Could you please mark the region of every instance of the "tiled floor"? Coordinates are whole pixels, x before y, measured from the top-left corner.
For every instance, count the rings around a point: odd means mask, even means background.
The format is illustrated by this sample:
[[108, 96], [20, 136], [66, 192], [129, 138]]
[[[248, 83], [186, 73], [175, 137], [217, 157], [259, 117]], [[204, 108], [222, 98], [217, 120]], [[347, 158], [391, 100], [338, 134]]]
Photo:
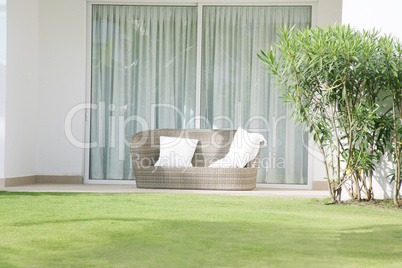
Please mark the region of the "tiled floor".
[[323, 198], [330, 197], [328, 190], [305, 190], [283, 189], [273, 189], [262, 187], [258, 187], [252, 191], [227, 191], [205, 190], [185, 190], [163, 189], [140, 189], [133, 185], [121, 185], [87, 184], [31, 184], [29, 185], [11, 187], [0, 187], [0, 191], [15, 191], [38, 192], [81, 192], [104, 193], [173, 193], [196, 194], [216, 194], [223, 195], [246, 196], [264, 196], [289, 197]]

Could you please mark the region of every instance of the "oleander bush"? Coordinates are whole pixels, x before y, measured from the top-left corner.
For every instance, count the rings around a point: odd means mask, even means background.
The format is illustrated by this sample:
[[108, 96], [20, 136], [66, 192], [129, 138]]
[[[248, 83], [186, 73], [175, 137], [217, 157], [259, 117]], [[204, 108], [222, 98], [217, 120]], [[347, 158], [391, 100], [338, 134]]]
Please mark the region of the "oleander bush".
[[402, 115], [402, 82], [401, 45], [398, 40], [389, 36], [381, 36], [379, 32], [374, 30], [360, 32], [348, 26], [335, 25], [324, 28], [297, 30], [285, 26], [279, 33], [280, 41], [266, 52], [262, 51], [258, 56], [266, 66], [267, 71], [278, 79], [278, 85], [283, 91], [282, 97], [288, 103], [296, 122], [304, 124], [309, 130], [323, 157], [330, 192], [334, 203], [340, 203], [342, 189], [346, 190], [353, 199], [361, 200], [364, 196], [369, 200], [373, 198], [372, 180], [374, 171], [380, 158], [386, 153], [393, 156], [394, 172], [390, 177], [395, 186], [394, 202], [397, 206], [401, 183]]

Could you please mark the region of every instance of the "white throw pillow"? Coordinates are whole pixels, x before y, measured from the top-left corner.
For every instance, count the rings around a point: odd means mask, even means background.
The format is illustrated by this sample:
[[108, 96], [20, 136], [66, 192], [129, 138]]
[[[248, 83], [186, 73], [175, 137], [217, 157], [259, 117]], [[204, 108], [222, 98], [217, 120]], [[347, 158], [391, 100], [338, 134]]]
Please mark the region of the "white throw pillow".
[[199, 140], [193, 139], [188, 139], [177, 137], [172, 137], [160, 136], [160, 155], [158, 160], [155, 164], [155, 166], [174, 167], [192, 167], [191, 161], [193, 157], [198, 141]]
[[246, 164], [254, 159], [257, 155], [260, 147], [260, 144], [262, 141], [264, 146], [267, 143], [262, 134], [255, 133], [250, 133], [240, 127], [237, 130], [231, 145], [229, 151], [225, 157], [211, 164], [209, 167], [218, 168], [243, 168]]

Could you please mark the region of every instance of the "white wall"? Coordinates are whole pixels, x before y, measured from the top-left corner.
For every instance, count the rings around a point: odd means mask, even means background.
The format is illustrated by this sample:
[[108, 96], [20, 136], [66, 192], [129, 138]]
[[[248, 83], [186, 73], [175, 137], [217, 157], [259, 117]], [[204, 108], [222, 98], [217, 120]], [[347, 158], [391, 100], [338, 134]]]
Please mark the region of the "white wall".
[[[39, 175], [77, 175], [82, 174], [83, 158], [83, 152], [69, 143], [64, 134], [64, 122], [66, 114], [75, 105], [85, 102], [86, 56], [86, 0], [39, 0], [39, 89], [36, 100], [38, 104], [38, 119], [36, 136], [36, 170]], [[74, 134], [78, 140], [84, 140], [84, 118], [82, 112], [74, 118]]]
[[318, 3], [317, 12], [316, 17], [317, 15], [317, 26], [320, 27], [324, 27], [328, 25], [332, 25], [335, 23], [341, 24], [342, 22], [342, 0], [341, 1], [337, 0], [319, 0]]
[[342, 20], [344, 24], [348, 24], [359, 29], [370, 29], [375, 28], [387, 34], [391, 34], [402, 39], [402, 18], [401, 14], [402, 10], [402, 1], [398, 0], [363, 0], [365, 1], [357, 0], [343, 0]]
[[14, 177], [35, 175], [34, 159], [35, 149], [36, 117], [37, 107], [36, 103], [38, 71], [38, 4], [37, 0], [13, 0], [7, 2], [7, 47], [6, 94], [5, 120], [4, 177], [9, 178]]
[[[86, 40], [87, 36], [86, 14], [87, 0], [9, 0], [10, 4], [7, 8], [10, 26], [8, 30], [13, 33], [8, 36], [7, 43], [7, 61], [11, 64], [7, 68], [7, 100], [6, 165], [6, 177], [20, 176], [37, 174], [42, 175], [78, 175], [82, 173], [84, 163], [83, 150], [75, 147], [67, 141], [64, 130], [64, 121], [68, 112], [73, 106], [86, 101]], [[319, 26], [341, 21], [342, 0], [318, 0], [315, 23]], [[79, 113], [73, 120], [73, 133], [78, 140], [84, 141], [85, 118], [83, 113]], [[313, 1], [293, 0], [291, 1], [281, 1], [280, 3], [309, 3]], [[252, 1], [271, 4], [275, 1], [257, 1]], [[158, 0], [157, 3], [167, 3], [172, 1]], [[193, 3], [196, 1], [184, 0], [183, 3]], [[219, 2], [233, 3], [233, 1], [225, 0]]]
[[[402, 18], [401, 14], [402, 10], [402, 1], [398, 0], [384, 0], [380, 1], [376, 0], [365, 0], [364, 2], [360, 0], [343, 0], [342, 20], [343, 24], [349, 24], [359, 30], [366, 29], [374, 29], [381, 30], [383, 34], [390, 34], [401, 39], [402, 41]], [[379, 199], [392, 197], [393, 185], [389, 185], [389, 179], [385, 177], [391, 172], [392, 168], [391, 162], [383, 159], [378, 166], [373, 183], [374, 197]], [[345, 190], [343, 194], [343, 199], [349, 198]]]
[[0, 178], [4, 178], [4, 160], [5, 138], [5, 116], [6, 94], [6, 46], [7, 34], [6, 23], [7, 25], [6, 16], [6, 0], [0, 0]]

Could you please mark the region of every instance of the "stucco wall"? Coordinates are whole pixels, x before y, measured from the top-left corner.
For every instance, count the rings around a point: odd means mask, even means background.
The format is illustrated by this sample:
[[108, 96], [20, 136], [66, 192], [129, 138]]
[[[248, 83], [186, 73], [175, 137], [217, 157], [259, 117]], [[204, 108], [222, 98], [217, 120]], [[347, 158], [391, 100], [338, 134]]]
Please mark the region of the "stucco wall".
[[[83, 151], [70, 144], [64, 135], [64, 122], [66, 114], [74, 105], [85, 102], [86, 56], [86, 0], [39, 0], [39, 48], [38, 55], [39, 75], [37, 100], [38, 104], [38, 115], [36, 141], [36, 173], [42, 175], [73, 175], [82, 174], [83, 158]], [[79, 113], [74, 119], [73, 131], [78, 140], [84, 140], [84, 130], [85, 124], [83, 114]]]
[[402, 39], [402, 18], [401, 14], [402, 8], [402, 1], [398, 0], [365, 0], [363, 5], [361, 0], [343, 0], [342, 20], [344, 24], [349, 24], [358, 29], [369, 29], [376, 28], [386, 34], [391, 34], [401, 39]]
[[6, 45], [7, 49], [6, 56], [7, 60], [6, 71], [6, 90], [5, 95], [6, 105], [3, 106], [5, 118], [3, 118], [5, 126], [4, 147], [4, 177], [8, 178], [22, 176], [28, 176], [35, 173], [35, 160], [34, 158], [36, 146], [36, 126], [38, 75], [38, 0], [13, 0], [7, 2], [7, 32]]
[[[402, 41], [402, 18], [401, 14], [402, 6], [402, 1], [394, 0], [384, 0], [380, 1], [372, 0], [365, 0], [363, 5], [361, 0], [343, 0], [342, 22], [345, 24], [349, 24], [353, 27], [360, 30], [365, 29], [375, 29], [380, 30], [384, 34], [390, 34], [401, 39]], [[374, 174], [373, 188], [374, 192], [374, 197], [379, 199], [392, 197], [393, 185], [390, 185], [389, 180], [386, 176], [392, 171], [392, 163], [387, 158], [389, 157], [384, 157], [377, 166], [377, 170]], [[342, 198], [344, 199], [348, 198], [348, 195], [344, 190]]]
[[0, 0], [0, 178], [4, 178], [4, 163], [5, 129], [5, 114], [6, 92], [6, 41], [7, 37], [6, 24], [7, 24], [6, 17], [6, 0]]

